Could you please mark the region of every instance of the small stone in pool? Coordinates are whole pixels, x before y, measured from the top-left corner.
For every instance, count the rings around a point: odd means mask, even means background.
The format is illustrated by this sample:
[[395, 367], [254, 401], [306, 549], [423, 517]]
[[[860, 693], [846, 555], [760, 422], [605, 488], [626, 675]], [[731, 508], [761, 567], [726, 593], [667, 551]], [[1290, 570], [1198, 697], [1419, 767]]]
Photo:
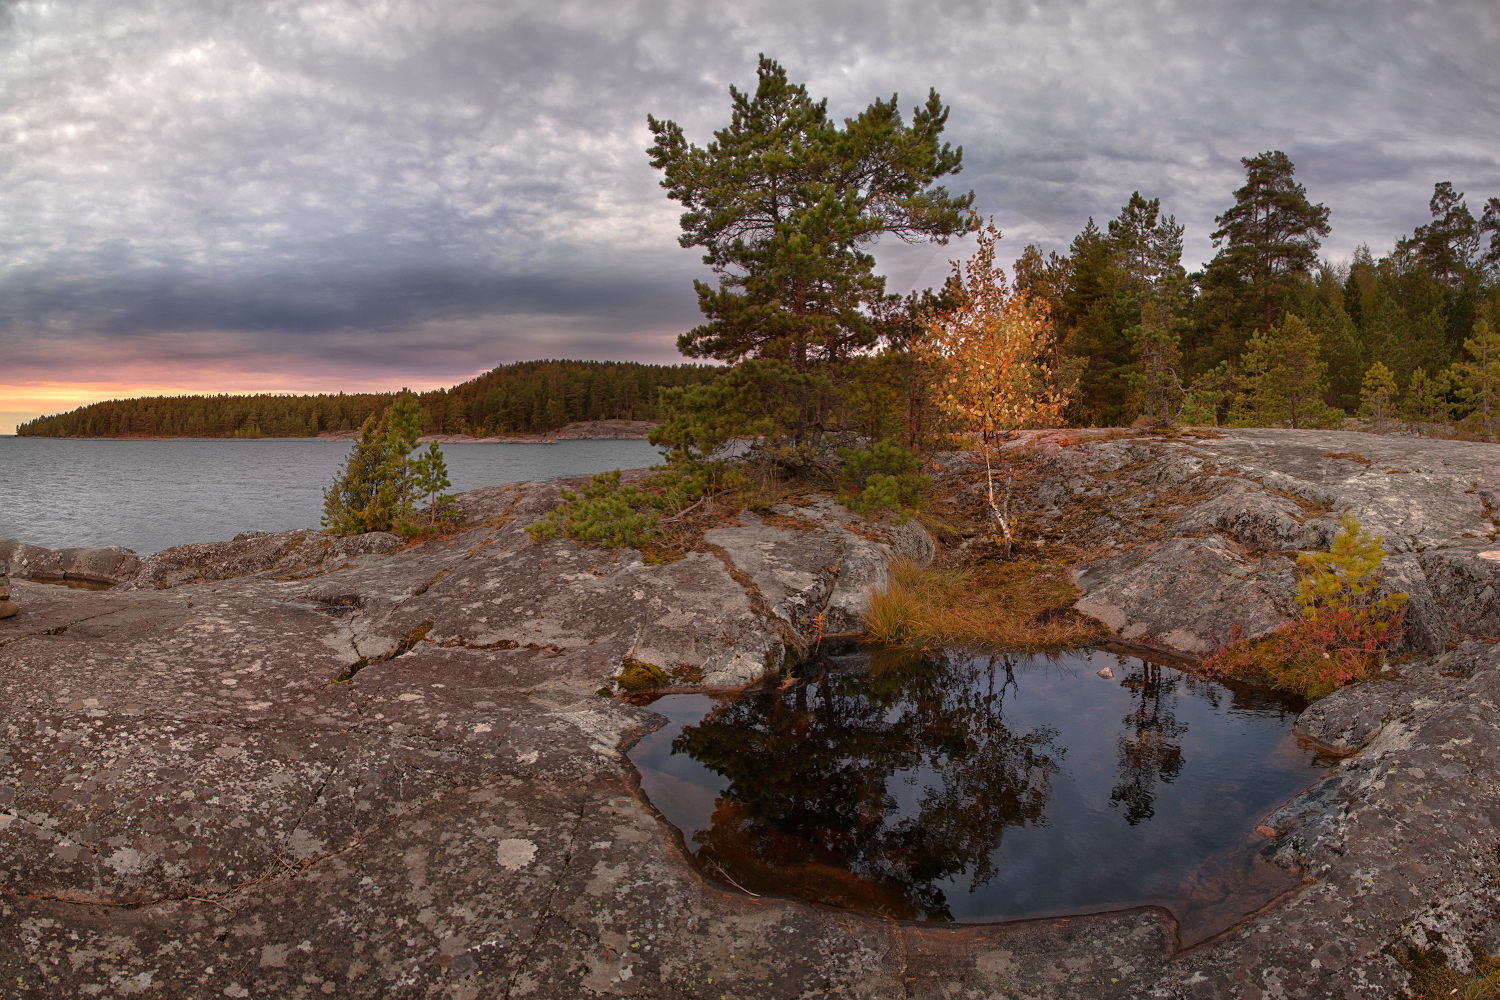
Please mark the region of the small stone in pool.
[[1114, 673], [1111, 667], [1105, 666], [1097, 672], [1097, 676], [1106, 679], [1111, 679], [1114, 677]]

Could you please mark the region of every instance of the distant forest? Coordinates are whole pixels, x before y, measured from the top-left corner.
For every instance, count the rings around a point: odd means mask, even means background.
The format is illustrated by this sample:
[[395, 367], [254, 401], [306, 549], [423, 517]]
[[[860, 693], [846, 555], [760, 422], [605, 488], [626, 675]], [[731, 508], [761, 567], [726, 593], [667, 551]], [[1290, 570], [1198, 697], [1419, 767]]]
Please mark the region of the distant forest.
[[[658, 393], [661, 388], [709, 383], [724, 369], [717, 366], [693, 364], [670, 365], [554, 360], [523, 362], [500, 367], [452, 388], [417, 394], [423, 421], [423, 433], [490, 435], [542, 433], [579, 421], [611, 419], [658, 420]], [[17, 427], [18, 436], [77, 437], [149, 436], [222, 438], [311, 437], [323, 432], [357, 431], [367, 417], [381, 413], [395, 399], [396, 393], [296, 395], [265, 394], [152, 397], [101, 402], [55, 416], [41, 417]]]

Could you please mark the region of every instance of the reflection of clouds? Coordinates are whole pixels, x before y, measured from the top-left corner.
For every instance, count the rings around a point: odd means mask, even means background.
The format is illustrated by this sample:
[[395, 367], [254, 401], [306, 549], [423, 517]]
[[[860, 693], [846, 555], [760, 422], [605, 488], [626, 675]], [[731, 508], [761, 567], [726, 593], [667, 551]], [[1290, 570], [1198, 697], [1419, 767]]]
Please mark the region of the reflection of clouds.
[[[996, 217], [1011, 257], [1029, 242], [1061, 251], [1090, 214], [1103, 224], [1137, 188], [1187, 224], [1187, 266], [1212, 254], [1207, 235], [1242, 176], [1237, 158], [1274, 147], [1287, 150], [1312, 196], [1334, 208], [1330, 253], [1342, 255], [1364, 240], [1379, 250], [1424, 217], [1433, 180], [1449, 179], [1479, 200], [1500, 190], [1495, 147], [1499, 70], [1488, 48], [1496, 17], [1488, 0], [1446, 3], [1395, 18], [1375, 3], [1339, 7], [1097, 3], [819, 4], [766, 0], [730, 7], [695, 0], [481, 4], [463, 0], [398, 0], [374, 6], [343, 0], [208, 5], [145, 0], [6, 6], [0, 80], [7, 93], [0, 161], [0, 348], [45, 339], [57, 370], [78, 363], [65, 344], [82, 330], [124, 341], [161, 328], [246, 332], [250, 344], [323, 362], [317, 344], [339, 342], [334, 331], [400, 328], [431, 337], [423, 324], [513, 318], [510, 344], [544, 329], [543, 355], [655, 356], [642, 331], [680, 330], [696, 321], [689, 280], [703, 271], [696, 253], [675, 246], [677, 206], [665, 200], [645, 156], [647, 111], [677, 119], [700, 144], [727, 117], [727, 84], [753, 85], [755, 53], [775, 55], [840, 117], [897, 90], [907, 111], [933, 85], [953, 107], [948, 137], [965, 147], [967, 168], [948, 186], [978, 192], [977, 208]], [[391, 276], [421, 271], [536, 286], [526, 306], [433, 283], [399, 303], [388, 293]], [[897, 291], [940, 284], [963, 243], [943, 248], [879, 248]], [[314, 310], [309, 289], [288, 288], [287, 274], [329, 291]], [[408, 358], [376, 348], [370, 359], [396, 371]], [[235, 338], [211, 335], [204, 344], [236, 358]], [[198, 288], [198, 314], [184, 317], [183, 286]], [[154, 276], [144, 295], [132, 290], [139, 274]], [[538, 316], [576, 320], [548, 327]]]

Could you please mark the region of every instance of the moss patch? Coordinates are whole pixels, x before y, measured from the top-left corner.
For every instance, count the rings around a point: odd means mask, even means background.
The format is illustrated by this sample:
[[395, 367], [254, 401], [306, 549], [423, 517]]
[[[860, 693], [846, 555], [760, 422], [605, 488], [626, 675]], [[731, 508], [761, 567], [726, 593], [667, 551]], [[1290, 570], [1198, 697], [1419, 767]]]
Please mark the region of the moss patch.
[[664, 685], [668, 679], [667, 674], [657, 665], [627, 658], [623, 661], [621, 671], [613, 680], [619, 689], [628, 693], [637, 694], [653, 690]]

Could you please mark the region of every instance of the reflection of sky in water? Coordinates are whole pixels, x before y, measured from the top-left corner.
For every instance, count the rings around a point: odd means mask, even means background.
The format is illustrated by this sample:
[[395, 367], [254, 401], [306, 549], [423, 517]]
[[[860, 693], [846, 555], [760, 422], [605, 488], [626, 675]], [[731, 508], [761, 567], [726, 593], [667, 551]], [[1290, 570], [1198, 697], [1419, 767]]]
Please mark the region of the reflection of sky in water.
[[[1100, 653], [1012, 658], [1014, 683], [1004, 687], [1001, 714], [1005, 729], [1015, 736], [1052, 730], [1059, 734], [1046, 751], [1055, 767], [1046, 783], [1046, 802], [1040, 823], [1022, 821], [995, 831], [994, 876], [980, 886], [963, 870], [931, 883], [943, 890], [952, 919], [973, 921], [1108, 909], [1153, 902], [1181, 911], [1201, 905], [1245, 912], [1266, 900], [1237, 901], [1247, 879], [1271, 895], [1295, 881], [1253, 857], [1262, 842], [1252, 834], [1255, 823], [1317, 777], [1291, 732], [1295, 713], [1270, 700], [1246, 706], [1228, 688], [1163, 667], [1148, 674], [1143, 663]], [[669, 696], [651, 705], [671, 722], [643, 740], [631, 754], [642, 774], [644, 790], [666, 817], [682, 830], [690, 850], [698, 850], [728, 780], [670, 746], [684, 726], [695, 727], [715, 703], [703, 696]], [[922, 815], [924, 802], [939, 785], [946, 761], [929, 746], [916, 766], [894, 768], [885, 778], [885, 829]], [[905, 699], [872, 717], [899, 728], [912, 706]], [[1107, 663], [1116, 671], [1113, 679], [1099, 678], [1094, 671]], [[1000, 670], [995, 687], [1007, 680]]]

